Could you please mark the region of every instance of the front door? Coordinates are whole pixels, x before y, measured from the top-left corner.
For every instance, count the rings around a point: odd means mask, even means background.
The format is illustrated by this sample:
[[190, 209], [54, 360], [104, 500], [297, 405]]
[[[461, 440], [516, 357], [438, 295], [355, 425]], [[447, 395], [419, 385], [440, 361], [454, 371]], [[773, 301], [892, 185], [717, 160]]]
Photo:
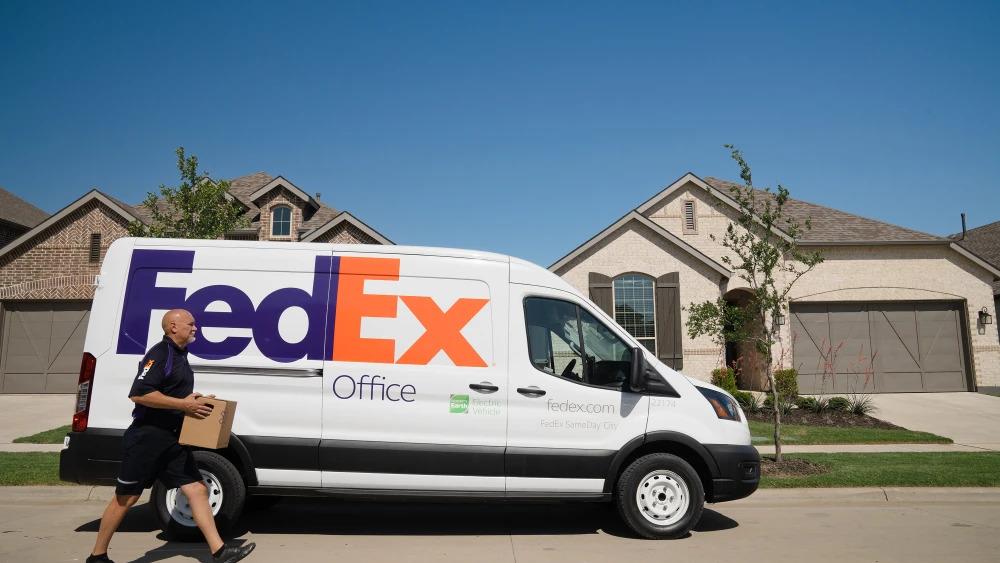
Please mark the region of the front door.
[[623, 390], [627, 383], [633, 349], [619, 328], [569, 293], [530, 286], [512, 285], [511, 299], [510, 416], [506, 465], [508, 494], [531, 493], [600, 493], [613, 456], [629, 441], [645, 433], [649, 402], [647, 397]]
[[327, 333], [333, 349], [324, 365], [323, 422], [320, 461], [323, 486], [333, 488], [436, 491], [457, 490], [502, 493], [507, 411], [507, 373], [505, 353], [507, 330], [507, 268], [505, 263], [441, 257], [399, 257], [345, 255], [336, 259], [335, 310]]

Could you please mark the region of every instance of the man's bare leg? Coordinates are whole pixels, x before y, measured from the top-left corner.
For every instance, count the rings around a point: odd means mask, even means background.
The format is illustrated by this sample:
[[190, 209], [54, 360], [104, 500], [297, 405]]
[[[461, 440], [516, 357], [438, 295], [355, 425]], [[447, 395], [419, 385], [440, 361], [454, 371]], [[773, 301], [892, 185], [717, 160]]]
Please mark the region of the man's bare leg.
[[218, 532], [208, 499], [208, 489], [202, 481], [197, 481], [182, 486], [181, 490], [186, 496], [192, 511], [192, 515], [208, 544], [210, 550], [213, 554], [223, 547], [224, 543]]
[[141, 496], [137, 495], [115, 495], [110, 501], [105, 510], [102, 516], [98, 533], [92, 555], [99, 555], [107, 552], [112, 537], [120, 525], [129, 508], [135, 504]]

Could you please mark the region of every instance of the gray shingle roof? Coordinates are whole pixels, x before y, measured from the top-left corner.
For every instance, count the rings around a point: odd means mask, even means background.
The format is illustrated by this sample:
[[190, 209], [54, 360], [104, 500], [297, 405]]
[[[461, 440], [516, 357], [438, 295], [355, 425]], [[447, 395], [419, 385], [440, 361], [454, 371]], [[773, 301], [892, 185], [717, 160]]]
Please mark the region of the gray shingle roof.
[[[926, 233], [859, 216], [835, 209], [795, 199], [789, 198], [785, 205], [785, 210], [789, 216], [802, 223], [807, 219], [811, 220], [811, 230], [804, 232], [800, 239], [804, 242], [832, 242], [839, 243], [879, 241], [884, 242], [942, 242], [948, 239]], [[707, 176], [704, 181], [728, 195], [730, 187], [740, 185], [733, 182]], [[769, 197], [764, 191], [756, 190], [763, 196]]]
[[0, 219], [12, 223], [28, 228], [32, 228], [37, 225], [50, 215], [31, 204], [23, 199], [0, 187]]
[[[249, 229], [255, 230], [260, 226], [259, 219], [260, 209], [249, 199], [250, 195], [277, 177], [263, 171], [231, 179], [229, 193], [249, 209], [244, 216], [250, 223]], [[312, 215], [305, 219], [300, 228], [300, 232], [307, 232], [323, 225], [339, 214], [338, 210], [320, 202], [320, 207]], [[142, 203], [133, 207], [135, 214], [147, 223], [152, 219], [149, 211]]]
[[[960, 245], [989, 263], [995, 267], [1000, 268], [1000, 220], [992, 223], [967, 231], [965, 239], [955, 241]], [[1000, 294], [1000, 281], [995, 281], [993, 285], [994, 295]], [[961, 232], [950, 237], [954, 239], [961, 238]]]

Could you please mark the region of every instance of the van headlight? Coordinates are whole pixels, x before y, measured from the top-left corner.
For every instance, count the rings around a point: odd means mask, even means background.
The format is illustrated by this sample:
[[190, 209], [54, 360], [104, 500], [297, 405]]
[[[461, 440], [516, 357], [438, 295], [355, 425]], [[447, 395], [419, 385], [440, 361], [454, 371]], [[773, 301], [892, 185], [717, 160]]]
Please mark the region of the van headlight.
[[734, 398], [724, 393], [710, 389], [699, 387], [697, 388], [711, 405], [720, 419], [740, 421], [739, 408]]

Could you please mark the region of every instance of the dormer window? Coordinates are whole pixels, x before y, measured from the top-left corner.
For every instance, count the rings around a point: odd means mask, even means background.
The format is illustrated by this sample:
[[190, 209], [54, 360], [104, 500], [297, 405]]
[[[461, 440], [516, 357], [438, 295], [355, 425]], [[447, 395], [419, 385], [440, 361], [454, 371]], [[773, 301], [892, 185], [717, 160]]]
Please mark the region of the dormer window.
[[291, 230], [291, 208], [287, 206], [281, 205], [271, 209], [271, 218], [272, 236], [279, 237], [285, 237], [290, 236]]

